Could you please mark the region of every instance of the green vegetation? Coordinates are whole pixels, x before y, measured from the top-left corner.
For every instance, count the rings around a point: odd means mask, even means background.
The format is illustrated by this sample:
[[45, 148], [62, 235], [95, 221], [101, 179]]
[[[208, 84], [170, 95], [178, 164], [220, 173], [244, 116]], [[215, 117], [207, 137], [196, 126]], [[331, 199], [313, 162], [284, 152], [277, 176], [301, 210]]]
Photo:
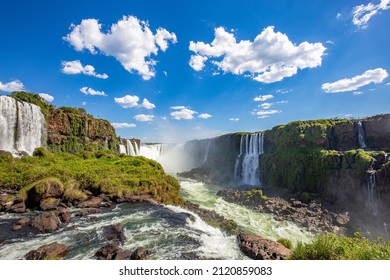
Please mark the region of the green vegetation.
[[120, 197], [135, 194], [139, 195], [143, 194], [150, 195], [156, 200], [168, 204], [178, 204], [182, 202], [179, 193], [180, 186], [176, 179], [166, 174], [159, 163], [142, 157], [119, 157], [108, 152], [90, 152], [86, 158], [85, 154], [73, 155], [65, 153], [52, 154], [40, 148], [36, 150], [33, 157], [9, 158], [7, 154], [0, 155], [0, 189], [13, 189], [19, 192], [19, 196], [25, 200], [32, 188], [38, 196], [49, 191], [48, 188], [63, 192], [62, 198], [66, 200], [82, 200], [87, 197], [85, 191], [91, 192], [97, 195], [101, 193], [110, 194]]
[[262, 190], [260, 189], [252, 189], [244, 191], [245, 196], [250, 197], [259, 197], [263, 200], [267, 200], [268, 198], [268, 197], [264, 195]]
[[364, 237], [362, 234], [358, 233], [352, 238], [343, 236], [338, 236], [331, 233], [319, 236], [312, 241], [312, 243], [306, 244], [299, 243], [289, 258], [295, 260], [390, 260], [390, 241], [386, 241], [381, 238], [374, 240], [370, 240]]
[[292, 241], [286, 238], [281, 238], [277, 240], [277, 242], [283, 245], [287, 248], [289, 249], [293, 249], [293, 246]]
[[54, 106], [49, 104], [37, 94], [33, 93], [29, 93], [22, 91], [18, 91], [20, 92], [13, 92], [10, 96], [18, 100], [34, 104], [40, 107], [43, 114], [46, 116], [48, 115], [50, 111], [55, 109], [55, 107]]
[[65, 112], [70, 114], [81, 115], [85, 115], [92, 116], [87, 114], [85, 109], [84, 108], [80, 108], [70, 107], [63, 106], [63, 107], [58, 108], [58, 110], [61, 110]]

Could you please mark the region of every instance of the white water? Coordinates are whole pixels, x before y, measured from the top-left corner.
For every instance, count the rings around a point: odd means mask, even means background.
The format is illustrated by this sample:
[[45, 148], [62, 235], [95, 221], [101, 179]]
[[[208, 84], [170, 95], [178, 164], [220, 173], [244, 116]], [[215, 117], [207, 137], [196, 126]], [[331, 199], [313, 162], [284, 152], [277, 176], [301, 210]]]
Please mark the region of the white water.
[[236, 204], [227, 202], [220, 197], [216, 196], [217, 189], [216, 188], [194, 180], [181, 180], [182, 194], [184, 198], [205, 208], [214, 211], [228, 219], [232, 219], [243, 229], [248, 232], [256, 234], [274, 240], [281, 238], [286, 238], [290, 240], [295, 244], [299, 242], [308, 242], [313, 238], [313, 234], [307, 231], [303, 228], [291, 222], [285, 221], [277, 221], [273, 219], [271, 214], [261, 213]]
[[376, 186], [376, 174], [375, 172], [371, 172], [367, 180], [367, 186], [366, 184], [367, 190], [367, 197], [366, 206], [371, 214], [375, 216], [378, 214], [378, 203], [377, 205], [378, 196]]
[[365, 142], [365, 138], [363, 128], [362, 123], [360, 120], [358, 123], [358, 135], [359, 147], [363, 149], [366, 149], [367, 147]]
[[38, 106], [25, 102], [18, 101], [13, 98], [6, 96], [0, 96], [0, 150], [4, 150], [12, 152], [14, 154], [24, 151], [31, 155], [35, 148], [43, 146], [43, 141], [45, 130], [45, 119]]
[[152, 159], [158, 161], [161, 155], [163, 154], [164, 150], [164, 144], [141, 144], [140, 148], [139, 153], [138, 155], [143, 156], [147, 158]]
[[240, 184], [244, 184], [254, 186], [260, 186], [260, 157], [264, 152], [264, 133], [257, 133], [255, 134], [248, 134], [241, 136], [240, 147], [240, 153], [236, 160], [235, 166], [234, 177], [235, 181]]

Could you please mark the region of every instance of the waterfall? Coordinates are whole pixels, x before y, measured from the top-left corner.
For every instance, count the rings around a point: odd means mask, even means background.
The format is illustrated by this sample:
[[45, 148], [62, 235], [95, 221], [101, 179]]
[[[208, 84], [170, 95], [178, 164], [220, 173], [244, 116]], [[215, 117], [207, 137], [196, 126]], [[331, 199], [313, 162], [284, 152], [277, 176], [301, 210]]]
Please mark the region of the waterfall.
[[144, 144], [140, 146], [139, 155], [150, 159], [157, 160], [158, 160], [164, 151], [164, 144]]
[[246, 184], [254, 186], [260, 185], [260, 155], [264, 153], [264, 133], [256, 133], [254, 134], [248, 134], [241, 136], [240, 145], [240, 153], [236, 159], [234, 175], [235, 181], [241, 184]]
[[367, 147], [365, 143], [365, 139], [364, 134], [362, 123], [360, 120], [357, 124], [358, 124], [358, 135], [359, 147], [363, 149], [366, 149]]
[[127, 154], [127, 151], [125, 145], [121, 144], [119, 146], [119, 153], [122, 154]]
[[366, 205], [370, 213], [375, 216], [378, 214], [378, 205], [377, 203], [378, 199], [378, 195], [376, 185], [376, 173], [377, 172], [373, 171], [368, 173], [370, 174], [369, 175], [367, 179], [367, 186], [366, 184], [367, 190], [367, 196]]
[[134, 139], [128, 139], [120, 138], [119, 152], [120, 154], [123, 153], [130, 156], [135, 156], [139, 155], [138, 140]]
[[45, 133], [45, 119], [39, 106], [25, 102], [19, 101], [11, 97], [5, 96], [0, 96], [0, 150], [4, 150], [9, 151], [16, 155], [22, 152], [26, 152], [31, 155], [36, 147], [40, 147], [44, 145], [43, 141]]

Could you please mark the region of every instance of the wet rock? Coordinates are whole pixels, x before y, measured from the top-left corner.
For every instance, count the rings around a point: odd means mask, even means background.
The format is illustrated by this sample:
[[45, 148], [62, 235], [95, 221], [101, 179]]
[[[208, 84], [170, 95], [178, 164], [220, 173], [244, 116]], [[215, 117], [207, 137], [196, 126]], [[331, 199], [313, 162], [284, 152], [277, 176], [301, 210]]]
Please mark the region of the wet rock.
[[55, 242], [50, 244], [44, 245], [35, 250], [33, 250], [26, 254], [25, 258], [28, 260], [34, 260], [55, 259], [59, 259], [63, 257], [68, 251], [68, 247], [65, 245]]
[[22, 229], [22, 227], [29, 224], [31, 220], [28, 218], [23, 218], [19, 220], [18, 220], [12, 228], [13, 231], [17, 231]]
[[152, 215], [152, 216], [164, 219], [165, 220], [171, 224], [176, 225], [184, 225], [187, 223], [187, 219], [193, 221], [196, 219], [189, 213], [182, 212], [178, 213], [174, 212], [169, 209], [165, 208], [163, 208], [156, 210]]
[[130, 258], [132, 260], [144, 260], [150, 253], [150, 252], [142, 247], [137, 248], [131, 255]]
[[76, 206], [79, 208], [96, 208], [100, 207], [103, 200], [101, 197], [94, 197], [86, 201], [81, 202]]
[[59, 208], [58, 211], [58, 216], [61, 222], [64, 223], [69, 223], [71, 219], [71, 213], [69, 209], [65, 208]]
[[52, 198], [45, 198], [47, 199], [42, 199], [40, 202], [40, 209], [44, 211], [53, 210], [57, 209], [58, 206], [60, 201], [58, 199]]
[[9, 209], [11, 212], [18, 213], [22, 213], [26, 212], [26, 206], [24, 202], [20, 202], [20, 203], [15, 204], [10, 207]]
[[103, 232], [107, 240], [114, 242], [114, 243], [123, 244], [126, 239], [123, 226], [121, 224], [117, 224], [115, 225], [110, 225], [103, 228]]
[[21, 225], [17, 225], [17, 224], [13, 226], [12, 229], [13, 231], [17, 231], [22, 229], [22, 226]]
[[335, 221], [336, 219], [337, 224], [341, 226], [345, 225], [349, 222], [350, 218], [348, 215], [348, 213], [343, 213], [345, 214], [339, 214], [337, 215]]
[[125, 260], [129, 258], [129, 252], [124, 250], [117, 245], [119, 244], [113, 243], [109, 243], [100, 248], [95, 254], [95, 257], [99, 260]]
[[291, 252], [288, 248], [277, 242], [262, 238], [262, 237], [251, 234], [239, 234], [238, 237], [239, 242], [239, 246], [242, 252], [249, 257], [253, 259], [260, 260], [283, 260], [287, 259]]
[[87, 209], [82, 209], [76, 213], [76, 216], [83, 217], [81, 216], [86, 216], [86, 215], [99, 213], [101, 212], [100, 209], [94, 208], [85, 208]]
[[52, 232], [58, 229], [60, 224], [60, 222], [54, 212], [46, 212], [33, 219], [31, 226], [36, 229], [43, 233], [47, 233]]

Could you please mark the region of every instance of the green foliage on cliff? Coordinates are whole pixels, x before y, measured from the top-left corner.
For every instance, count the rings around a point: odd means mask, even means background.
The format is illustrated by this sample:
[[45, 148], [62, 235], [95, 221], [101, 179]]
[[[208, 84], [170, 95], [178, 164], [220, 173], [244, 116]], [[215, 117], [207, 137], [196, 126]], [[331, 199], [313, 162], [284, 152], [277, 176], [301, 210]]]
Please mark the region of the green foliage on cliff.
[[390, 241], [385, 241], [382, 237], [375, 240], [370, 240], [366, 238], [361, 234], [356, 234], [353, 238], [342, 236], [338, 236], [329, 232], [328, 234], [322, 235], [314, 239], [311, 243], [305, 244], [299, 243], [290, 256], [290, 259], [297, 260], [390, 260]]
[[0, 189], [13, 189], [19, 192], [22, 199], [31, 188], [38, 188], [42, 191], [48, 180], [58, 180], [64, 187], [64, 195], [66, 199], [73, 200], [82, 199], [86, 197], [83, 191], [89, 191], [96, 194], [102, 193], [111, 194], [121, 197], [126, 195], [137, 194], [144, 194], [151, 195], [155, 200], [170, 204], [176, 204], [181, 203], [179, 191], [180, 186], [176, 179], [166, 174], [159, 163], [142, 157], [119, 157], [108, 152], [90, 152], [89, 156], [81, 155], [74, 155], [63, 153], [55, 154], [45, 153], [45, 156], [36, 156], [32, 157], [12, 158], [5, 156], [0, 161]]
[[34, 104], [40, 107], [43, 114], [46, 116], [48, 115], [49, 111], [54, 109], [54, 106], [49, 104], [38, 95], [39, 94], [24, 92], [25, 91], [21, 91], [17, 92], [13, 92], [10, 96], [18, 100], [23, 101]]

